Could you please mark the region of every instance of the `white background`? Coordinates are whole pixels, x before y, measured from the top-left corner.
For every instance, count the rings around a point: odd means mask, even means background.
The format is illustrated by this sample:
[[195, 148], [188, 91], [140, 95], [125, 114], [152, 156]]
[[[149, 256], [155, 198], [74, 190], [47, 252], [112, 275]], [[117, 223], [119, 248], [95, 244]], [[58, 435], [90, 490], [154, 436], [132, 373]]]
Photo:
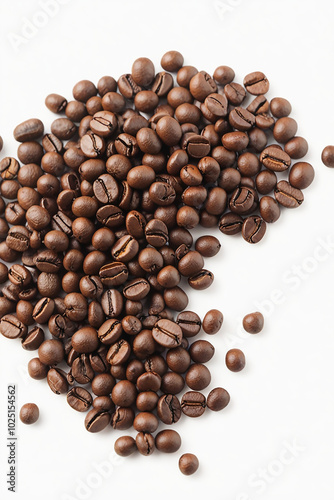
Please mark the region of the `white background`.
[[[202, 315], [212, 307], [221, 308], [226, 318], [220, 334], [209, 339], [216, 346], [216, 357], [208, 364], [213, 374], [210, 388], [224, 386], [231, 393], [231, 405], [221, 413], [208, 412], [200, 419], [182, 419], [175, 427], [183, 437], [181, 452], [168, 456], [157, 453], [147, 458], [138, 455], [115, 462], [112, 442], [121, 434], [110, 429], [98, 435], [89, 434], [83, 427], [83, 415], [73, 411], [67, 404], [64, 396], [55, 396], [44, 382], [33, 381], [25, 373], [27, 361], [34, 355], [21, 349], [19, 342], [0, 338], [0, 472], [0, 498], [65, 500], [82, 498], [97, 500], [122, 496], [139, 498], [154, 497], [164, 500], [191, 495], [193, 499], [232, 500], [333, 499], [334, 482], [332, 468], [334, 456], [333, 339], [333, 285], [334, 257], [333, 196], [334, 172], [322, 165], [320, 156], [323, 146], [334, 142], [333, 31], [334, 3], [328, 0], [280, 1], [256, 0], [172, 0], [161, 2], [151, 0], [95, 1], [80, 0], [50, 1], [54, 8], [52, 15], [43, 16], [42, 1], [1, 0], [0, 24], [1, 52], [0, 132], [5, 142], [4, 155], [15, 155], [16, 147], [11, 133], [16, 124], [30, 117], [41, 117], [48, 128], [53, 118], [43, 105], [47, 93], [57, 92], [71, 98], [71, 90], [76, 81], [86, 78], [96, 81], [106, 73], [116, 77], [130, 70], [132, 61], [139, 56], [151, 57], [158, 71], [161, 56], [166, 50], [177, 49], [184, 54], [185, 62], [212, 73], [217, 65], [226, 64], [235, 68], [237, 82], [252, 70], [263, 70], [271, 81], [270, 95], [287, 97], [293, 105], [292, 116], [299, 122], [299, 133], [308, 139], [311, 148], [307, 158], [316, 168], [316, 182], [305, 191], [305, 202], [299, 210], [285, 211], [260, 244], [252, 247], [240, 238], [230, 238], [219, 233], [222, 249], [219, 255], [206, 264], [217, 275], [214, 285], [206, 292], [190, 291], [190, 307]], [[6, 386], [11, 382], [18, 384], [18, 404], [35, 401], [40, 407], [40, 420], [35, 426], [18, 425], [18, 489], [16, 495], [6, 492]], [[244, 314], [265, 307], [266, 329], [257, 336], [243, 335], [239, 325]], [[224, 364], [225, 353], [231, 346], [243, 349], [247, 358], [246, 370], [237, 374], [229, 373]], [[178, 457], [185, 452], [197, 453], [201, 468], [192, 478], [182, 476], [177, 467]], [[45, 25], [30, 32], [30, 39], [16, 39], [16, 50], [12, 35], [21, 36], [28, 21]]]

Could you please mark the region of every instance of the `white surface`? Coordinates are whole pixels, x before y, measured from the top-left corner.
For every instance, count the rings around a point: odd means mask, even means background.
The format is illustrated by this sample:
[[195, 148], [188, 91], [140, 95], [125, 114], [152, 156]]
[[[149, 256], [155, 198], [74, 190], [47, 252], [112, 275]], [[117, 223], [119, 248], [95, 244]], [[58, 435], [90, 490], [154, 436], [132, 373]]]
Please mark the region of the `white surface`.
[[[261, 244], [252, 246], [242, 241], [219, 234], [222, 245], [221, 253], [206, 264], [217, 275], [214, 285], [206, 292], [190, 292], [190, 307], [202, 315], [215, 306], [224, 312], [225, 322], [220, 333], [210, 339], [216, 347], [216, 357], [208, 364], [213, 373], [210, 389], [218, 385], [228, 389], [232, 399], [230, 406], [221, 413], [206, 413], [200, 420], [183, 418], [175, 428], [182, 434], [183, 444], [180, 452], [170, 456], [159, 454], [146, 458], [139, 456], [123, 459], [97, 472], [97, 467], [113, 457], [113, 441], [121, 434], [111, 430], [93, 436], [83, 429], [84, 416], [71, 410], [64, 397], [53, 395], [45, 383], [31, 380], [23, 371], [32, 354], [22, 350], [19, 343], [1, 338], [0, 381], [0, 495], [1, 499], [14, 498], [6, 489], [5, 399], [7, 383], [18, 383], [18, 403], [35, 402], [40, 406], [41, 416], [38, 424], [30, 427], [18, 424], [18, 500], [63, 500], [125, 497], [169, 499], [173, 494], [178, 498], [190, 495], [195, 500], [205, 497], [214, 500], [265, 500], [333, 498], [334, 416], [333, 387], [333, 274], [334, 266], [333, 191], [334, 173], [320, 163], [322, 147], [334, 142], [333, 44], [334, 38], [333, 25], [334, 5], [331, 1], [204, 0], [134, 1], [70, 0], [58, 2], [58, 13], [40, 17], [42, 1], [1, 1], [1, 52], [0, 132], [6, 145], [3, 154], [16, 154], [11, 132], [17, 123], [32, 116], [41, 117], [48, 127], [53, 117], [43, 105], [47, 93], [58, 92], [70, 98], [73, 84], [84, 77], [96, 81], [104, 74], [119, 75], [130, 70], [132, 62], [138, 56], [149, 56], [159, 69], [160, 56], [168, 49], [179, 49], [184, 55], [186, 63], [211, 72], [222, 63], [235, 68], [237, 82], [250, 71], [263, 70], [271, 81], [270, 97], [285, 96], [293, 105], [293, 116], [300, 124], [299, 133], [308, 139], [311, 148], [307, 158], [316, 168], [316, 182], [305, 191], [305, 203], [296, 211], [285, 211]], [[274, 295], [279, 299], [266, 316], [265, 330], [258, 336], [240, 335], [241, 318]], [[239, 374], [229, 373], [224, 364], [225, 353], [231, 346], [243, 349], [247, 358], [247, 368]], [[188, 451], [198, 454], [201, 470], [189, 479], [180, 475], [177, 465], [180, 454]], [[13, 34], [20, 35], [27, 20], [46, 23], [14, 51]], [[284, 451], [297, 445], [295, 452]]]

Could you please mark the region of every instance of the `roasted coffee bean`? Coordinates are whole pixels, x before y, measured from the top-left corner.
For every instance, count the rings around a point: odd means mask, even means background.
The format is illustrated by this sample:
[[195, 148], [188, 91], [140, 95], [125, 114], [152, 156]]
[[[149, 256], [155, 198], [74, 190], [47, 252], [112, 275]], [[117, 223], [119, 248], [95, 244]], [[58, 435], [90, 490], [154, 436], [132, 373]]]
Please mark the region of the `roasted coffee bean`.
[[224, 389], [219, 387], [214, 389], [209, 393], [209, 394], [207, 398], [207, 406], [210, 410], [215, 411], [220, 411], [226, 407], [229, 403], [230, 401], [230, 396], [228, 392]]
[[310, 186], [314, 179], [315, 174], [314, 169], [309, 163], [305, 162], [296, 162], [292, 167], [289, 173], [289, 181], [292, 187], [299, 189], [304, 189]]
[[198, 340], [193, 343], [190, 347], [189, 352], [190, 355], [192, 360], [196, 363], [205, 363], [209, 361], [213, 357], [215, 350], [213, 346], [210, 342], [203, 340]]
[[15, 158], [9, 157], [4, 157], [0, 162], [0, 175], [3, 180], [11, 180], [16, 178], [19, 171], [20, 166], [18, 162]]
[[219, 224], [219, 228], [222, 233], [232, 235], [239, 233], [242, 230], [243, 220], [241, 216], [234, 213], [227, 213], [220, 218]]
[[30, 376], [31, 377], [36, 380], [41, 380], [47, 377], [48, 370], [48, 366], [44, 365], [40, 360], [39, 358], [33, 358], [29, 361], [28, 366], [28, 372]]
[[77, 411], [82, 412], [87, 411], [92, 404], [93, 399], [90, 393], [85, 389], [81, 387], [73, 387], [67, 394], [67, 401], [70, 406]]
[[125, 264], [118, 262], [114, 262], [105, 265], [100, 268], [99, 276], [104, 286], [111, 287], [115, 287], [125, 283], [128, 277], [128, 270]]
[[274, 137], [276, 141], [285, 144], [296, 135], [298, 126], [297, 127], [297, 122], [293, 119], [289, 117], [284, 117], [277, 120], [274, 127], [273, 132]]
[[162, 452], [167, 453], [173, 453], [177, 451], [181, 446], [181, 437], [176, 431], [172, 430], [163, 430], [158, 433], [155, 438], [155, 444], [157, 449]]
[[232, 371], [234, 372], [238, 372], [242, 370], [245, 366], [246, 363], [244, 354], [241, 350], [237, 349], [232, 349], [227, 352], [225, 360], [227, 368]]
[[267, 170], [264, 170], [257, 175], [256, 180], [256, 187], [258, 192], [263, 195], [268, 194], [274, 189], [277, 183], [277, 177], [275, 173], [271, 171]]
[[249, 74], [244, 78], [244, 85], [248, 92], [253, 95], [261, 95], [267, 93], [269, 89], [269, 83], [266, 77], [263, 73], [259, 71], [254, 72]]
[[199, 392], [193, 391], [189, 391], [184, 394], [182, 398], [181, 405], [182, 412], [186, 415], [190, 417], [195, 418], [201, 416], [205, 412], [206, 406], [206, 399], [204, 395]]
[[254, 126], [255, 122], [255, 116], [246, 109], [240, 107], [236, 107], [230, 112], [229, 119], [230, 125], [236, 129], [242, 131], [246, 131], [250, 129]]
[[324, 148], [322, 152], [321, 158], [324, 165], [330, 168], [333, 168], [334, 166], [334, 146], [329, 145]]
[[123, 430], [125, 430], [131, 427], [133, 423], [134, 417], [134, 412], [132, 408], [128, 408], [118, 407], [112, 417], [112, 425], [114, 429]]
[[27, 328], [15, 315], [11, 314], [5, 314], [0, 320], [0, 333], [7, 338], [12, 339], [23, 337], [27, 334]]
[[113, 318], [118, 317], [122, 311], [123, 305], [123, 300], [122, 296], [118, 290], [110, 289], [103, 293], [101, 300], [101, 304], [104, 312], [108, 317]]
[[9, 229], [6, 239], [6, 243], [9, 248], [13, 250], [18, 252], [22, 252], [26, 251], [29, 247], [29, 231], [23, 226], [14, 226]]
[[301, 205], [304, 200], [303, 193], [298, 189], [291, 186], [289, 182], [283, 180], [279, 181], [275, 189], [275, 197], [278, 203], [287, 208], [295, 208]]
[[65, 372], [64, 373], [61, 369], [53, 367], [49, 369], [47, 376], [47, 381], [50, 388], [57, 395], [66, 393], [68, 389], [68, 384]]
[[201, 321], [198, 315], [191, 311], [184, 311], [179, 313], [177, 317], [176, 322], [181, 328], [182, 332], [185, 337], [192, 337], [198, 334], [200, 330], [201, 326]]
[[255, 334], [259, 333], [263, 328], [264, 324], [264, 320], [263, 315], [259, 312], [255, 312], [247, 315], [243, 318], [243, 326], [244, 328], [248, 333]]
[[273, 116], [277, 118], [287, 117], [291, 112], [292, 108], [290, 103], [286, 99], [277, 97], [279, 98], [273, 98], [270, 103], [270, 110]]
[[26, 403], [21, 407], [19, 416], [22, 423], [27, 424], [25, 425], [30, 425], [34, 423], [38, 420], [39, 416], [39, 409], [37, 405], [33, 403]]
[[273, 198], [269, 196], [263, 196], [260, 201], [259, 210], [260, 210], [260, 214], [264, 221], [268, 223], [272, 223], [277, 221], [280, 216], [280, 208], [278, 202]]
[[13, 134], [15, 139], [19, 142], [24, 142], [33, 140], [38, 138], [42, 136], [44, 131], [44, 126], [40, 119], [33, 118], [25, 121], [15, 127]]
[[155, 448], [155, 443], [154, 438], [150, 433], [144, 432], [139, 432], [136, 437], [136, 442], [137, 448], [140, 453], [145, 456], [151, 455], [154, 452]]
[[203, 320], [202, 326], [205, 333], [212, 335], [212, 334], [216, 334], [220, 329], [222, 325], [223, 321], [223, 315], [220, 311], [216, 309], [211, 309], [213, 310], [208, 311], [205, 316]]
[[216, 255], [219, 251], [221, 247], [221, 245], [219, 241], [216, 237], [209, 235], [199, 237], [196, 241], [195, 246], [195, 250], [200, 253], [203, 257], [212, 257]]
[[185, 383], [184, 379], [181, 375], [174, 372], [168, 372], [163, 375], [162, 380], [161, 387], [161, 391], [166, 394], [170, 394], [175, 395], [180, 393], [184, 389]]
[[212, 284], [214, 280], [214, 276], [213, 273], [205, 269], [202, 269], [201, 271], [194, 275], [188, 278], [188, 282], [191, 287], [197, 290], [203, 290], [207, 288]]
[[120, 456], [125, 457], [129, 456], [134, 453], [137, 449], [137, 445], [135, 440], [130, 436], [121, 436], [115, 441], [114, 448], [116, 453]]
[[162, 422], [168, 425], [175, 423], [180, 419], [181, 415], [181, 407], [180, 403], [178, 399], [175, 395], [167, 394], [160, 397], [157, 406], [157, 413], [159, 417]]
[[162, 319], [157, 322], [152, 331], [153, 337], [159, 344], [165, 347], [175, 347], [180, 345], [182, 338], [182, 331], [180, 327], [175, 323], [167, 319]]
[[109, 425], [111, 418], [110, 413], [104, 410], [94, 408], [89, 411], [85, 419], [85, 424], [86, 430], [93, 433], [102, 431], [104, 429]]
[[246, 218], [243, 224], [242, 229], [242, 235], [245, 240], [250, 243], [258, 243], [263, 237], [266, 231], [266, 223], [261, 217], [257, 216], [251, 216]]
[[36, 303], [36, 304], [33, 311], [33, 319], [39, 324], [43, 324], [47, 323], [54, 310], [54, 302], [51, 298], [45, 297], [41, 299]]
[[128, 342], [122, 339], [111, 345], [107, 354], [107, 361], [112, 365], [117, 365], [115, 366], [122, 364], [127, 361], [131, 353], [131, 348]]
[[211, 380], [211, 375], [208, 369], [204, 364], [196, 363], [191, 365], [187, 371], [185, 379], [187, 384], [191, 389], [199, 391], [205, 388], [210, 384]]
[[274, 146], [270, 146], [263, 150], [260, 156], [260, 161], [266, 168], [275, 172], [281, 172], [289, 168], [291, 164], [291, 159], [287, 153], [278, 148]]
[[198, 458], [193, 454], [189, 453], [186, 453], [181, 456], [179, 460], [179, 468], [182, 473], [183, 474], [188, 476], [193, 474], [198, 470], [199, 464]]

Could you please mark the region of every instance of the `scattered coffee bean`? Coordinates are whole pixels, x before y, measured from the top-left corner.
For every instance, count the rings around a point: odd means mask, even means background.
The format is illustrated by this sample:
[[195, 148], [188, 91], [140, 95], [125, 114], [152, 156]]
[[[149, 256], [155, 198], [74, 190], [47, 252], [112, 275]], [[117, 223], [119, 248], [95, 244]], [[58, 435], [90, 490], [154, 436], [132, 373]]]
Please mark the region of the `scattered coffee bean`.
[[179, 460], [179, 468], [182, 473], [183, 474], [188, 476], [193, 474], [197, 471], [199, 467], [199, 463], [198, 459], [195, 455], [190, 453], [186, 453], [181, 456]]
[[212, 335], [217, 333], [220, 329], [222, 325], [223, 321], [223, 315], [219, 310], [213, 309], [209, 311], [208, 311], [205, 316], [202, 323], [203, 329], [206, 333]]
[[256, 313], [251, 313], [247, 315], [243, 318], [243, 326], [244, 328], [248, 333], [255, 334], [259, 333], [263, 328], [264, 324], [264, 319], [262, 313], [258, 312], [254, 312]]
[[30, 425], [34, 423], [38, 420], [39, 416], [39, 409], [37, 405], [33, 403], [26, 403], [21, 407], [20, 412], [20, 420], [25, 424]]
[[334, 146], [330, 145], [324, 148], [322, 152], [321, 158], [324, 165], [330, 168], [334, 168]]
[[226, 360], [226, 365], [228, 369], [234, 372], [238, 372], [242, 370], [245, 366], [246, 362], [244, 353], [241, 350], [237, 349], [232, 349], [227, 352], [225, 362]]
[[230, 400], [230, 396], [228, 392], [224, 389], [222, 388], [214, 388], [209, 394], [207, 398], [207, 406], [210, 410], [215, 411], [219, 411], [223, 409], [229, 404]]

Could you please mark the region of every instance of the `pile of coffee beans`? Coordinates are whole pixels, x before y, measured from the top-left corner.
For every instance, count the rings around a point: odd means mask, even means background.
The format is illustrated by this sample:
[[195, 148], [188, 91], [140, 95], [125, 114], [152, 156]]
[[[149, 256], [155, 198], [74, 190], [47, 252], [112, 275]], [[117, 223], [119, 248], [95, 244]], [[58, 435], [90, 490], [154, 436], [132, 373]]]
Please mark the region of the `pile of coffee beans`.
[[[265, 75], [257, 71], [246, 76], [242, 85], [234, 81], [235, 72], [227, 66], [219, 66], [212, 75], [185, 64], [180, 52], [170, 51], [161, 60], [162, 71], [156, 73], [152, 60], [142, 57], [133, 63], [131, 72], [116, 80], [110, 76], [103, 76], [96, 84], [84, 79], [73, 87], [73, 101], [57, 94], [47, 95], [45, 102], [49, 110], [61, 116], [51, 123], [51, 132], [45, 132], [43, 123], [37, 117], [28, 120], [15, 127], [14, 136], [19, 143], [17, 158], [5, 157], [0, 162], [0, 258], [11, 266], [0, 263], [0, 282], [4, 284], [0, 298], [0, 333], [10, 339], [21, 339], [23, 349], [39, 352], [29, 363], [29, 373], [33, 379], [46, 379], [54, 394], [67, 394], [67, 403], [78, 412], [86, 412], [85, 427], [89, 432], [98, 432], [110, 425], [116, 429], [136, 429], [138, 437], [124, 436], [115, 443], [115, 450], [125, 457], [136, 450], [148, 456], [156, 449], [169, 453], [179, 449], [182, 440], [176, 431], [162, 430], [154, 437], [160, 422], [170, 426], [183, 416], [198, 417], [207, 409], [218, 412], [228, 405], [230, 397], [224, 388], [213, 389], [207, 397], [202, 392], [211, 383], [211, 373], [205, 365], [214, 355], [214, 346], [206, 340], [192, 340], [201, 330], [210, 335], [218, 333], [224, 317], [217, 309], [208, 312], [202, 322], [197, 313], [188, 310], [187, 285], [196, 290], [208, 289], [214, 280], [213, 273], [205, 268], [204, 259], [217, 255], [221, 246], [213, 235], [203, 235], [194, 242], [191, 230], [199, 225], [205, 228], [217, 227], [226, 235], [241, 233], [246, 242], [257, 243], [264, 237], [266, 225], [279, 219], [281, 207], [296, 208], [305, 200], [302, 191], [313, 182], [314, 168], [306, 162], [291, 163], [304, 157], [308, 149], [307, 141], [297, 135], [297, 123], [290, 116], [291, 104], [283, 98], [266, 99], [269, 83]], [[240, 371], [245, 367], [245, 355], [233, 348], [225, 357], [229, 370]], [[263, 328], [263, 317], [257, 312], [244, 320], [245, 331], [257, 333]], [[180, 470], [189, 475], [199, 467], [197, 458], [187, 453], [180, 458]], [[289, 173], [288, 180], [281, 179], [282, 172]], [[179, 398], [186, 385], [189, 389]]]

